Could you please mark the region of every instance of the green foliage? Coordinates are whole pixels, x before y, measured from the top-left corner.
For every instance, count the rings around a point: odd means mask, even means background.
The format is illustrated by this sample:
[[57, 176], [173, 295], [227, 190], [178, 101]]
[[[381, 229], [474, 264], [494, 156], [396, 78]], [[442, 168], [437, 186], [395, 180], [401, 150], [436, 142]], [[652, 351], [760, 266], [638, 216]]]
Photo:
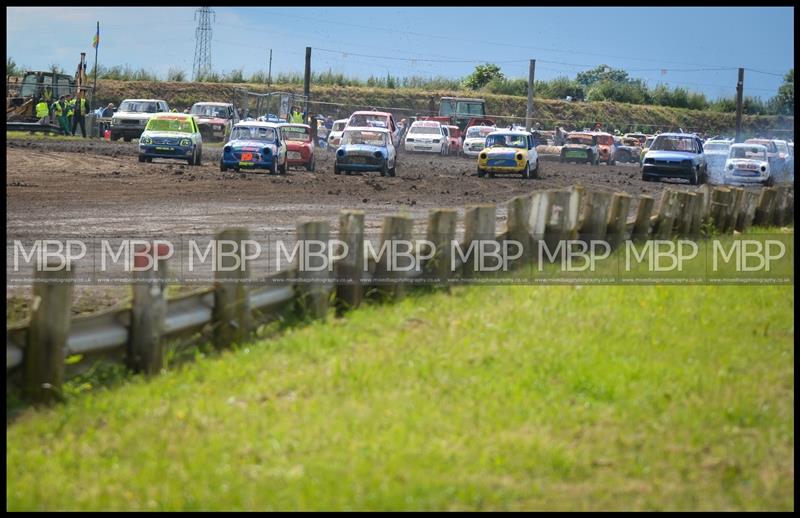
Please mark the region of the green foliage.
[[630, 81], [628, 73], [623, 70], [613, 68], [604, 64], [596, 67], [590, 70], [578, 73], [576, 77], [576, 82], [586, 87], [590, 87], [596, 83], [603, 81], [614, 83], [626, 83]]
[[7, 59], [7, 76], [11, 76], [18, 77], [25, 71], [24, 68], [19, 66], [12, 57], [8, 56]]
[[127, 81], [159, 81], [158, 76], [154, 73], [148, 71], [143, 68], [139, 68], [138, 70], [133, 70], [129, 65], [106, 68], [101, 65], [98, 70], [98, 78], [105, 79]]
[[794, 75], [794, 70], [793, 68], [784, 76], [784, 83], [779, 88], [777, 96], [773, 98], [772, 105], [775, 114], [794, 115], [794, 87], [793, 83]]
[[60, 65], [53, 63], [51, 63], [48, 68], [48, 72], [49, 71], [54, 74], [64, 74], [64, 69]]
[[641, 82], [636, 81], [625, 83], [620, 83], [604, 79], [594, 83], [589, 89], [586, 99], [590, 101], [608, 101], [623, 102], [633, 104], [645, 104], [648, 99], [648, 93], [646, 88]]
[[494, 78], [482, 89], [488, 93], [504, 95], [525, 96], [529, 95], [527, 86], [528, 82], [526, 79], [518, 79]]
[[226, 74], [223, 75], [222, 82], [233, 83], [245, 83], [246, 81], [244, 77], [244, 73], [242, 68], [232, 70]]
[[176, 68], [170, 68], [167, 75], [167, 80], [174, 82], [182, 82], [186, 81], [186, 73], [184, 70]]
[[501, 71], [499, 66], [491, 63], [487, 63], [485, 64], [477, 65], [471, 75], [464, 79], [463, 84], [462, 82], [463, 87], [473, 90], [481, 89], [495, 79], [503, 80], [504, 76]]
[[534, 91], [536, 97], [552, 99], [558, 99], [563, 100], [569, 96], [574, 100], [583, 101], [586, 96], [586, 92], [585, 87], [576, 81], [563, 76], [547, 81], [536, 81]]

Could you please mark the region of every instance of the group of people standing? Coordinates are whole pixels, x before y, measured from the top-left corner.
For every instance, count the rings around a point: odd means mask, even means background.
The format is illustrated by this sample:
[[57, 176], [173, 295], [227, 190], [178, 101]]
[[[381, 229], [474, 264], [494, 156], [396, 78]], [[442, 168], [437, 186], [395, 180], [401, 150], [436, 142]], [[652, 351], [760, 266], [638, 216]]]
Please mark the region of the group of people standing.
[[89, 110], [89, 105], [83, 90], [78, 90], [77, 94], [73, 99], [72, 95], [62, 95], [54, 102], [52, 89], [49, 86], [45, 88], [40, 99], [35, 108], [36, 114], [39, 124], [48, 124], [55, 118], [64, 135], [75, 135], [76, 131], [79, 125], [83, 138], [87, 137], [85, 122], [85, 118]]

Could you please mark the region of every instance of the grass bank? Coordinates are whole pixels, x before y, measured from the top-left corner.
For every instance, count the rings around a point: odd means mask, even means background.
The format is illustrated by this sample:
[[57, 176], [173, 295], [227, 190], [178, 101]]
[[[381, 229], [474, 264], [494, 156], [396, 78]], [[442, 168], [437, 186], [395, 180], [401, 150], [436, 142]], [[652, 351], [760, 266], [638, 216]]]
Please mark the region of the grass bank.
[[793, 291], [791, 286], [745, 286], [537, 287], [456, 287], [452, 293], [410, 297], [396, 305], [367, 307], [330, 323], [292, 329], [278, 339], [255, 343], [215, 357], [207, 357], [148, 381], [136, 378], [118, 388], [87, 393], [50, 410], [29, 410], [7, 428], [7, 509], [535, 509], [793, 509], [794, 463]]

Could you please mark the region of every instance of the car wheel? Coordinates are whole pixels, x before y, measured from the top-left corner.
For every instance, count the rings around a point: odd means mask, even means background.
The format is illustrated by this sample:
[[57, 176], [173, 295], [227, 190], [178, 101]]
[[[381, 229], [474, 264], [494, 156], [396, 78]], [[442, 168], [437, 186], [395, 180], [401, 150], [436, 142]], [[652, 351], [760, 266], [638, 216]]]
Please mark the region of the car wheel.
[[650, 176], [646, 175], [647, 174], [642, 174], [642, 179], [644, 182], [648, 182], [652, 181]]
[[488, 173], [488, 177], [490, 178], [494, 178], [495, 177], [495, 173], [493, 171], [489, 171]]
[[142, 155], [140, 155], [138, 156], [138, 160], [140, 163], [144, 163], [146, 157]]
[[334, 166], [334, 173], [335, 175], [339, 175], [341, 174], [341, 170], [338, 167]]
[[616, 161], [615, 159], [611, 159], [608, 161], [608, 165], [610, 166], [614, 166], [616, 165]]
[[285, 175], [287, 172], [288, 166], [286, 161], [283, 162], [285, 163], [281, 166], [278, 166], [278, 170], [280, 174]]
[[521, 174], [523, 179], [530, 179], [531, 177], [530, 163], [526, 163], [525, 168], [522, 172]]
[[195, 158], [196, 152], [196, 150], [194, 150], [192, 155], [188, 160], [187, 158], [187, 162], [189, 166], [194, 166], [195, 164], [196, 156]]
[[146, 162], [148, 163], [152, 163], [153, 159], [149, 157], [147, 159], [146, 157]]
[[202, 164], [202, 148], [198, 148], [196, 152], [196, 156], [195, 163], [196, 166], [201, 166]]
[[312, 159], [308, 165], [306, 167], [307, 171], [312, 172], [316, 171], [315, 170], [315, 161], [312, 157]]
[[132, 141], [132, 137], [127, 136], [123, 136], [124, 143], [125, 142], [130, 142]]
[[477, 173], [477, 174], [479, 178], [483, 178], [485, 176], [486, 172], [482, 169], [479, 167], [478, 166]]
[[538, 159], [537, 157], [536, 166], [532, 172], [531, 178], [535, 178], [533, 179], [539, 178], [539, 164]]
[[273, 160], [270, 166], [269, 170], [269, 174], [273, 174], [273, 175], [277, 174], [277, 164], [275, 160]]
[[689, 179], [690, 184], [693, 185], [697, 185], [700, 183], [699, 180], [699, 174], [697, 170], [698, 169], [694, 169], [690, 178]]
[[559, 161], [562, 163], [566, 163], [566, 159], [564, 155], [561, 155]]
[[220, 168], [220, 172], [225, 172], [227, 171], [227, 167], [224, 164], [224, 162], [220, 161], [219, 168]]
[[388, 165], [388, 161], [385, 161], [380, 171], [380, 175], [383, 177], [388, 175], [389, 173]]
[[773, 187], [775, 184], [775, 180], [773, 176], [769, 176], [764, 185], [768, 187]]

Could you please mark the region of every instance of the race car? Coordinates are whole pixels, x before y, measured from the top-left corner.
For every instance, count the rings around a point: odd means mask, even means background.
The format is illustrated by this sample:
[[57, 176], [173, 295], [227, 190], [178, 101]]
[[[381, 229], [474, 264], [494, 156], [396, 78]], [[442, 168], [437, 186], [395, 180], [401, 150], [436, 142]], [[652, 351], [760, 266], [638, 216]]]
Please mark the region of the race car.
[[204, 139], [207, 142], [214, 140], [219, 141], [224, 141], [225, 137], [229, 134], [233, 125], [239, 122], [238, 114], [231, 103], [203, 102], [198, 102], [192, 106], [190, 113], [195, 116]]
[[332, 128], [329, 133], [328, 138], [328, 148], [334, 151], [339, 146], [342, 134], [346, 125], [347, 125], [348, 119], [342, 119], [334, 121]]
[[723, 183], [730, 185], [744, 185], [759, 184], [769, 186], [773, 185], [775, 180], [771, 170], [766, 146], [758, 144], [745, 144], [731, 144], [729, 154], [723, 172]]
[[626, 163], [630, 162], [634, 163], [638, 163], [641, 148], [638, 137], [619, 137], [619, 143], [616, 147], [616, 160], [620, 162]]
[[343, 133], [340, 145], [336, 151], [334, 167], [334, 174], [339, 175], [343, 171], [347, 173], [354, 172], [378, 171], [381, 175], [394, 177], [396, 173], [396, 150], [393, 143], [391, 132], [385, 128], [363, 127], [347, 127]]
[[237, 171], [262, 169], [274, 174], [278, 172], [285, 175], [287, 168], [287, 153], [286, 144], [280, 136], [280, 124], [256, 121], [247, 121], [236, 124], [233, 128], [229, 140], [224, 147], [220, 161], [220, 171], [225, 173], [229, 168]]
[[440, 122], [428, 120], [426, 121], [417, 121], [413, 122], [406, 135], [404, 143], [404, 150], [408, 152], [435, 153], [445, 155], [449, 147], [448, 138]]
[[307, 171], [313, 172], [315, 168], [315, 155], [314, 157], [315, 146], [311, 138], [311, 126], [304, 124], [282, 124], [280, 128], [282, 140], [285, 142], [287, 149], [287, 167], [305, 167]]
[[498, 128], [491, 126], [472, 126], [466, 129], [465, 138], [463, 144], [463, 154], [468, 157], [476, 157], [484, 149], [486, 137]]
[[512, 130], [501, 130], [490, 133], [486, 138], [485, 148], [478, 156], [477, 174], [479, 178], [488, 175], [491, 179], [497, 174], [520, 174], [525, 179], [538, 178], [539, 162], [532, 134], [526, 131]]
[[561, 150], [560, 158], [560, 162], [566, 162], [589, 163], [598, 166], [600, 158], [596, 134], [585, 132], [574, 132], [567, 135], [566, 141]]
[[156, 113], [150, 117], [144, 130], [139, 139], [139, 162], [151, 162], [155, 158], [186, 160], [190, 166], [201, 165], [202, 155], [202, 137], [194, 117], [186, 114], [168, 113]]

